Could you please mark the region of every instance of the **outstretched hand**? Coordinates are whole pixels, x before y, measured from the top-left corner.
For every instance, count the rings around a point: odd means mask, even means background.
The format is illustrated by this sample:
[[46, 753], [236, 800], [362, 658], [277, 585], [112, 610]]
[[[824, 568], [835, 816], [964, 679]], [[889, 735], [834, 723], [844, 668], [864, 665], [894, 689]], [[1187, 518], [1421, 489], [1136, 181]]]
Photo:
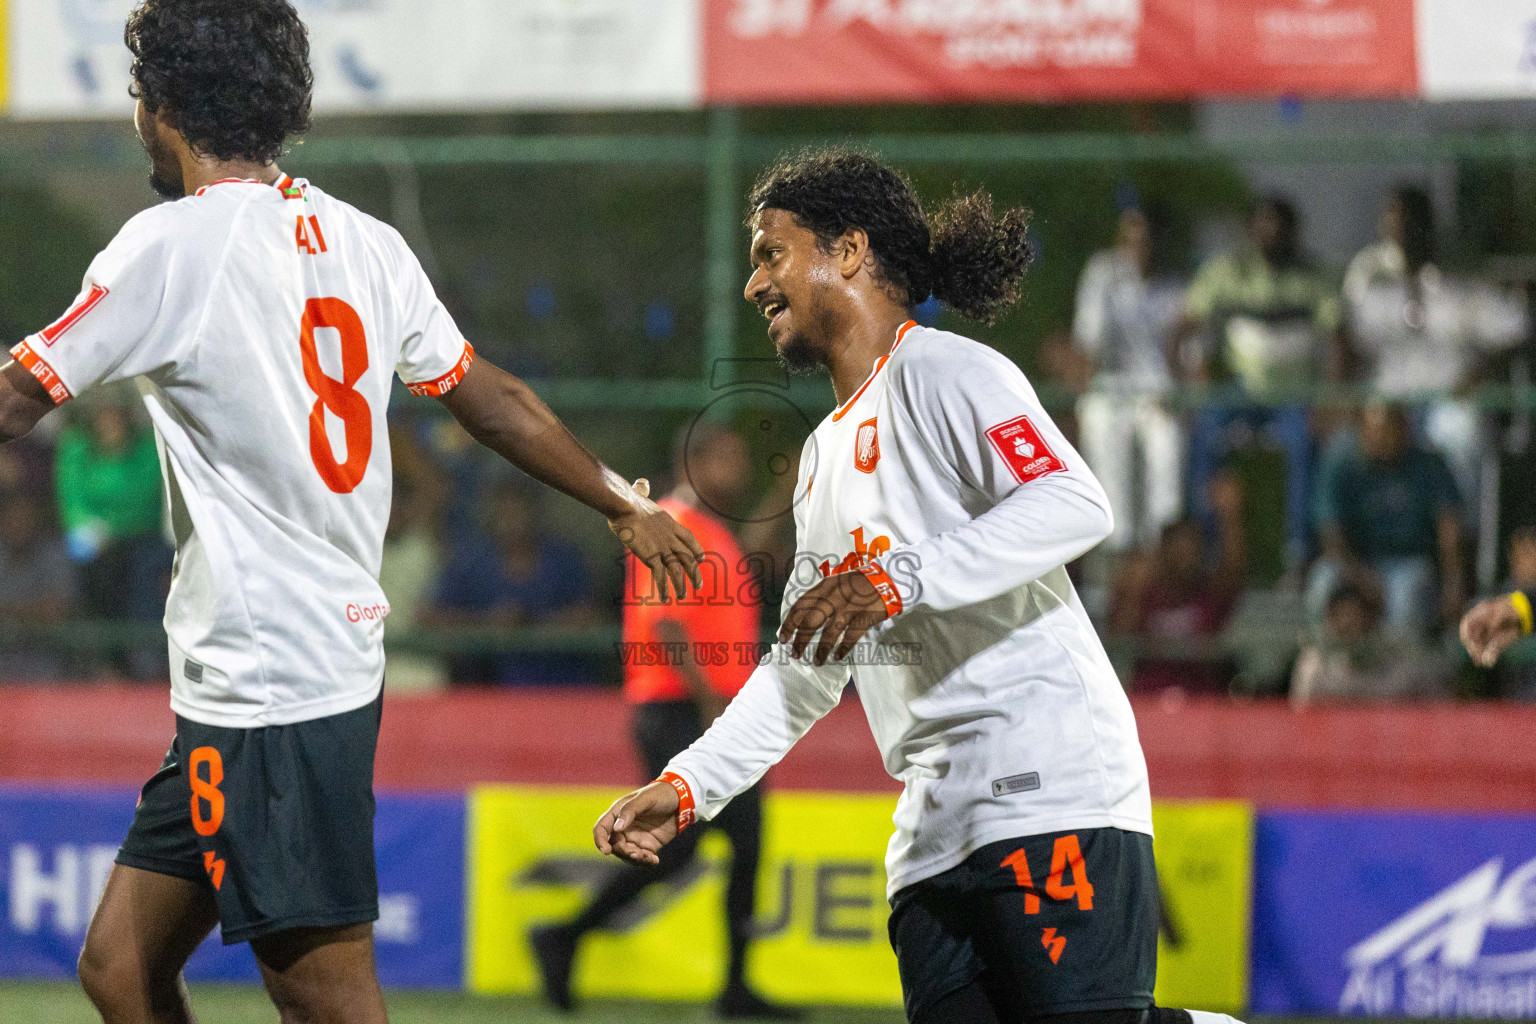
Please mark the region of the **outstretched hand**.
[[1509, 598], [1497, 598], [1482, 601], [1464, 616], [1460, 625], [1460, 637], [1474, 663], [1482, 668], [1491, 668], [1506, 649], [1521, 636], [1522, 626], [1519, 614]]
[[695, 537], [649, 498], [650, 486], [648, 480], [640, 479], [630, 486], [630, 511], [608, 522], [609, 527], [618, 538], [652, 573], [657, 593], [663, 602], [668, 601], [669, 583], [673, 595], [679, 599], [685, 598], [687, 585], [690, 580], [697, 591], [703, 586], [699, 563], [706, 555]]
[[666, 782], [657, 781], [630, 793], [616, 801], [594, 826], [594, 841], [599, 851], [606, 855], [613, 855], [634, 864], [655, 865], [659, 863], [659, 850], [678, 835], [677, 817], [680, 804], [678, 792]]

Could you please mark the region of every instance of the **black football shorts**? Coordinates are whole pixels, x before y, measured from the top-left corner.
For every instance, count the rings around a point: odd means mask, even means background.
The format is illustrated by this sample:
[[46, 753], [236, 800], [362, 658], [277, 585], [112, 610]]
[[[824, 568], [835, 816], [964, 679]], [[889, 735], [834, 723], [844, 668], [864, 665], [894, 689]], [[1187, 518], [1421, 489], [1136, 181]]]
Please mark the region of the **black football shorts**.
[[162, 768], [144, 786], [131, 828], [116, 860], [121, 865], [183, 878], [207, 886], [217, 902], [224, 944], [235, 944], [300, 927], [333, 927], [367, 923], [378, 919], [378, 895], [373, 836], [375, 805], [372, 784], [383, 697], [356, 711], [291, 725], [246, 729], [219, 728], [177, 718], [177, 733]]
[[1093, 1010], [1152, 1008], [1160, 905], [1151, 836], [1111, 827], [1030, 836], [986, 845], [953, 869], [903, 888], [893, 897], [889, 931], [898, 962], [909, 1020], [951, 993], [978, 981], [1004, 1022]]

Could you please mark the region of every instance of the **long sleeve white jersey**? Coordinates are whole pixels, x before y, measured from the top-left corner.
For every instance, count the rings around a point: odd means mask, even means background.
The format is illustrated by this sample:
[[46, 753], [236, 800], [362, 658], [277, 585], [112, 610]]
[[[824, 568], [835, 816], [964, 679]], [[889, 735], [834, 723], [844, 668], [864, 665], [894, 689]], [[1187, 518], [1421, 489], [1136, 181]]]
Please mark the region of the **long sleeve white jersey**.
[[98, 385], [137, 377], [157, 435], [178, 553], [164, 620], [170, 643], [173, 709], [190, 720], [234, 729], [281, 725], [343, 713], [374, 700], [382, 684], [385, 598], [376, 581], [393, 490], [386, 411], [396, 373], [417, 392], [439, 396], [458, 384], [474, 355], [398, 232], [300, 180], [285, 179], [276, 186], [229, 180], [137, 215], [91, 265], [78, 300], [61, 320], [11, 349], [59, 404]]
[[886, 859], [889, 892], [949, 869], [989, 842], [1068, 829], [1114, 827], [1151, 834], [1151, 809], [1146, 769], [1130, 704], [1063, 567], [1109, 534], [1112, 514], [1100, 485], [1045, 412], [1021, 370], [999, 353], [970, 339], [908, 323], [858, 393], [817, 427], [804, 448], [795, 510], [799, 557], [784, 608], [820, 577], [872, 564], [885, 572], [900, 594], [901, 612], [875, 629], [846, 662], [817, 667], [776, 645], [709, 732], [667, 766], [690, 786], [699, 817], [709, 819], [777, 762], [810, 727], [836, 705], [851, 677], [889, 773], [904, 783]]

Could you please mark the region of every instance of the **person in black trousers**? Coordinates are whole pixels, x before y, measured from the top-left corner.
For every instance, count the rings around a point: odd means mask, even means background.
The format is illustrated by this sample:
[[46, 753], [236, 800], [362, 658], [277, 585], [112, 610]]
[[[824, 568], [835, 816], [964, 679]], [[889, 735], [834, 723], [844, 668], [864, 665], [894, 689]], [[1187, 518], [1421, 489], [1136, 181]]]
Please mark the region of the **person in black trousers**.
[[[743, 684], [754, 666], [739, 645], [758, 641], [758, 607], [739, 598], [756, 591], [737, 542], [724, 522], [709, 510], [728, 509], [745, 489], [748, 472], [746, 444], [733, 432], [699, 423], [679, 440], [675, 469], [680, 485], [658, 504], [697, 536], [706, 553], [706, 593], [664, 605], [655, 599], [649, 572], [629, 558], [624, 605], [624, 643], [636, 646], [636, 656], [625, 658], [625, 697], [634, 705], [633, 736], [649, 779], [657, 777], [671, 759], [699, 738]], [[628, 866], [611, 876], [576, 917], [567, 923], [532, 929], [530, 940], [550, 1003], [564, 1010], [574, 1009], [570, 978], [581, 937], [608, 925], [649, 886], [675, 877], [693, 865], [699, 840], [710, 827], [726, 833], [732, 849], [725, 900], [730, 952], [726, 984], [715, 1006], [722, 1018], [800, 1019], [801, 1011], [767, 1002], [746, 984], [746, 955], [751, 938], [761, 846], [762, 783], [744, 793], [707, 826], [696, 827], [665, 848], [657, 866]], [[721, 656], [696, 657], [701, 645]]]

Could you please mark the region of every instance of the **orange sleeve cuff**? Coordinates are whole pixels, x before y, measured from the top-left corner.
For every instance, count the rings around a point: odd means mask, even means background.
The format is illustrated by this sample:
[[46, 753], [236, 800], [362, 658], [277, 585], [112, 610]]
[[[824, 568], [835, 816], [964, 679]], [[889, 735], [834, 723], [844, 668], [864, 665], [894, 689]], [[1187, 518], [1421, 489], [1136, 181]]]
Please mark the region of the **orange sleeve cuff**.
[[407, 384], [407, 388], [412, 394], [429, 397], [441, 397], [449, 393], [461, 383], [465, 374], [474, 361], [475, 353], [472, 345], [466, 342], [461, 359], [451, 371], [430, 382]]
[[679, 796], [679, 808], [677, 814], [677, 822], [679, 834], [696, 820], [695, 801], [689, 785], [681, 776], [671, 772], [664, 772], [658, 780], [672, 786]]
[[10, 349], [12, 357], [35, 378], [44, 388], [56, 407], [71, 400], [73, 396], [49, 364], [35, 353], [28, 342], [23, 341]]
[[904, 605], [898, 589], [884, 569], [872, 562], [860, 566], [858, 570], [872, 583], [884, 604], [888, 617], [893, 618], [902, 613]]

